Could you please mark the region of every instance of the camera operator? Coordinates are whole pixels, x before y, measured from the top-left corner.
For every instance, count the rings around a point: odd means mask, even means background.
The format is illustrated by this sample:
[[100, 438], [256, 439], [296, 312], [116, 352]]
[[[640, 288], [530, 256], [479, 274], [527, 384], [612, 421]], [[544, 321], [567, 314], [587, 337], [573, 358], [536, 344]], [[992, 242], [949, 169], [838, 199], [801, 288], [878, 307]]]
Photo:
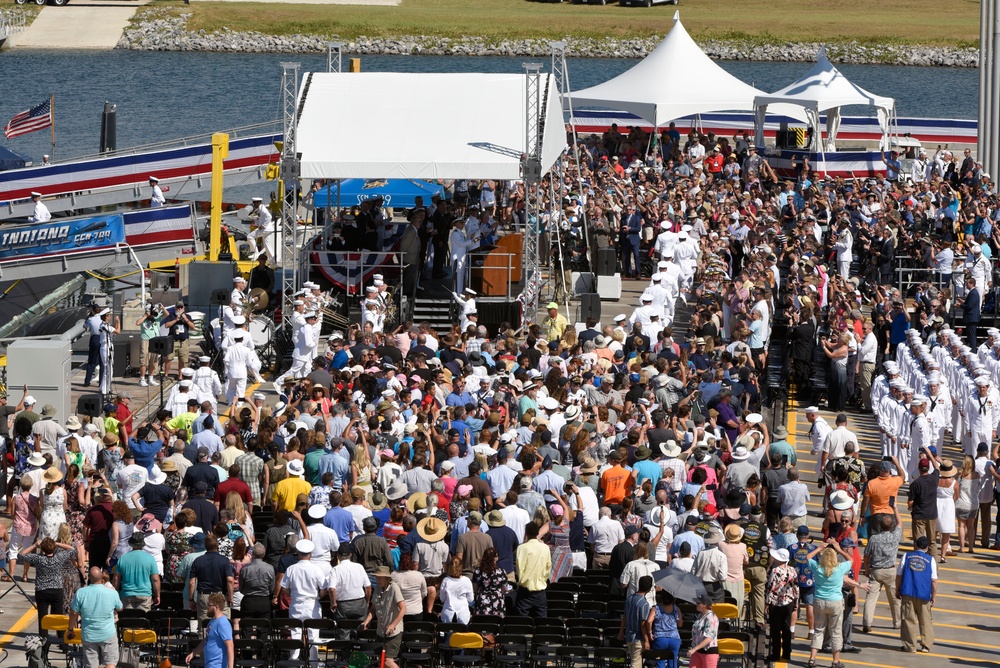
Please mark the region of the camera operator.
[[138, 319], [136, 323], [140, 330], [140, 386], [145, 387], [149, 385], [155, 386], [159, 384], [155, 377], [160, 361], [160, 355], [149, 353], [149, 341], [160, 336], [161, 324], [165, 316], [165, 310], [162, 304], [147, 304], [143, 315]]
[[167, 328], [169, 333], [174, 342], [173, 347], [173, 353], [165, 360], [164, 375], [169, 375], [172, 361], [176, 357], [179, 363], [178, 372], [178, 382], [181, 378], [180, 369], [188, 367], [188, 350], [190, 333], [195, 326], [194, 322], [186, 315], [186, 307], [182, 301], [178, 301], [175, 306], [173, 314], [166, 316], [163, 326]]

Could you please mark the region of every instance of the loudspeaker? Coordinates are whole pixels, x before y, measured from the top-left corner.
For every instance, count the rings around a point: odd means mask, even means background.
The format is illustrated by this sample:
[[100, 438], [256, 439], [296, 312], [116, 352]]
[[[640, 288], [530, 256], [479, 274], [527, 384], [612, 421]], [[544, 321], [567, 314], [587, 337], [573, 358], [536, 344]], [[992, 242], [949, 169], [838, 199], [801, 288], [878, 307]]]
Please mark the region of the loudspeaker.
[[601, 301], [599, 293], [588, 293], [579, 295], [580, 299], [580, 321], [585, 321], [589, 318], [593, 318], [599, 322], [601, 318]]
[[80, 415], [86, 415], [94, 418], [99, 417], [103, 414], [100, 394], [84, 394], [79, 397], [76, 410], [76, 413]]
[[596, 273], [600, 276], [611, 276], [617, 273], [617, 255], [615, 249], [611, 248], [604, 248], [597, 251], [597, 260]]
[[114, 343], [113, 376], [117, 378], [125, 378], [128, 366], [131, 364], [131, 354], [132, 340], [136, 336], [131, 334], [120, 334], [115, 336]]
[[149, 340], [149, 351], [151, 354], [155, 354], [163, 356], [169, 355], [173, 352], [174, 346], [174, 340], [169, 336], [160, 336]]
[[225, 306], [230, 304], [231, 300], [231, 289], [218, 289], [211, 292], [211, 305]]

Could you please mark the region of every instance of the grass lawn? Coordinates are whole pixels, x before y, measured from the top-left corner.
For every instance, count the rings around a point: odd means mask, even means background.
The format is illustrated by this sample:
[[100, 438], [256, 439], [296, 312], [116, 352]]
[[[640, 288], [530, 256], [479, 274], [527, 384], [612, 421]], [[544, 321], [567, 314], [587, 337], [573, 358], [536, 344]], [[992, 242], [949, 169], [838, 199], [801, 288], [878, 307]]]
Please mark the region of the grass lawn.
[[190, 29], [211, 31], [226, 27], [236, 31], [257, 31], [273, 35], [314, 34], [350, 39], [360, 36], [429, 35], [445, 37], [480, 36], [489, 39], [532, 38], [613, 38], [646, 37], [667, 32], [674, 10], [679, 8], [686, 27], [696, 39], [728, 39], [772, 42], [890, 42], [896, 44], [971, 46], [978, 45], [979, 1], [955, 0], [944, 5], [936, 0], [839, 0], [818, 5], [782, 0], [681, 0], [681, 6], [659, 5], [651, 8], [543, 3], [520, 0], [403, 0], [399, 7], [381, 7], [217, 2], [197, 2], [179, 9], [174, 2], [162, 5], [179, 12], [193, 11]]

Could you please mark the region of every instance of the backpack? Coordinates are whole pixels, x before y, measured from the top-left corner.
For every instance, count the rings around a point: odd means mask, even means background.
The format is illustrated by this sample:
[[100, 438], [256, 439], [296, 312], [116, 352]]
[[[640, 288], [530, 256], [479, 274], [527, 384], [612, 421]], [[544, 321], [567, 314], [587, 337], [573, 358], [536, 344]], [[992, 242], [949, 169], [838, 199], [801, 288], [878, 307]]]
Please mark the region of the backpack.
[[28, 668], [53, 668], [52, 664], [48, 657], [49, 643], [45, 642], [41, 636], [35, 635], [31, 635], [26, 638], [25, 643], [25, 652]]

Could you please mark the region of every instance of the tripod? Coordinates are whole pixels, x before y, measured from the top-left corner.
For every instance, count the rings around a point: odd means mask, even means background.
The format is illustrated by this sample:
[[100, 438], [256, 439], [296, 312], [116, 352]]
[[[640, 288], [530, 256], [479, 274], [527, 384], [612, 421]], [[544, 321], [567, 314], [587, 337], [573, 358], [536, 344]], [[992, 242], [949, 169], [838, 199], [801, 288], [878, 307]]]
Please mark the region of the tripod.
[[2, 599], [16, 589], [28, 602], [31, 607], [33, 608], [37, 607], [35, 603], [32, 599], [16, 580], [8, 568], [5, 566], [0, 569], [11, 581], [11, 586], [7, 588], [7, 590], [0, 594], [0, 599]]

